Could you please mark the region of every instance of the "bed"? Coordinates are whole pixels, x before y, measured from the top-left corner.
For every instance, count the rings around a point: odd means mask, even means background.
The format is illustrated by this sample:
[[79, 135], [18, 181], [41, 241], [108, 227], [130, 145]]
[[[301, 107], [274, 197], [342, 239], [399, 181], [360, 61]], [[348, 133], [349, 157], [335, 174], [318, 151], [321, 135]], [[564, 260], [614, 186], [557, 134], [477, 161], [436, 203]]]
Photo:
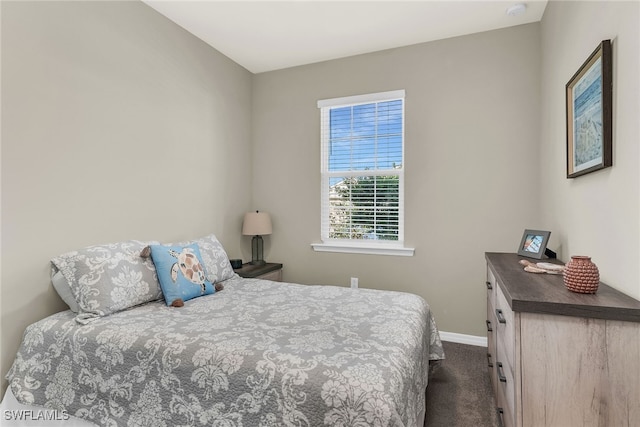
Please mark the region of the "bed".
[[69, 310], [52, 315], [29, 326], [7, 377], [11, 393], [19, 403], [76, 417], [103, 426], [353, 426], [421, 426], [424, 420], [425, 394], [430, 364], [445, 358], [438, 331], [429, 307], [421, 297], [401, 292], [304, 285], [241, 278], [233, 273], [225, 273], [224, 290], [189, 300], [180, 308], [168, 306], [164, 300], [154, 300], [89, 319]]

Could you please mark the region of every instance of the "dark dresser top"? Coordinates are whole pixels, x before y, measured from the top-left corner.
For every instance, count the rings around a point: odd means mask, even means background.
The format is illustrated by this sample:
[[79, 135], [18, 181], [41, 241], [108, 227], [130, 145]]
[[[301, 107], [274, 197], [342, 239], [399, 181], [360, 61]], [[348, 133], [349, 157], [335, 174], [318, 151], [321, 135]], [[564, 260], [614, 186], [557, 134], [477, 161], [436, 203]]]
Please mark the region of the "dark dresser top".
[[[528, 273], [523, 270], [524, 266], [518, 263], [522, 258], [536, 263], [536, 261], [513, 253], [496, 253], [486, 252], [485, 257], [488, 264], [495, 276], [513, 312], [524, 312], [550, 314], [623, 321], [640, 322], [640, 301], [633, 298], [601, 282], [596, 294], [582, 294], [569, 291], [564, 284], [562, 275]], [[554, 260], [540, 260], [539, 262], [558, 262]]]

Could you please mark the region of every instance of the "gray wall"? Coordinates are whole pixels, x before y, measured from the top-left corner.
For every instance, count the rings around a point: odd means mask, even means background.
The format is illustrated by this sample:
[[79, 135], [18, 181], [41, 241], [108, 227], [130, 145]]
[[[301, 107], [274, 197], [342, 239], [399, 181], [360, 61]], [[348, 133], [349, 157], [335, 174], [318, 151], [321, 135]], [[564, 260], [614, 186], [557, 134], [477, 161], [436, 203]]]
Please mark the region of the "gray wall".
[[5, 378], [26, 325], [65, 308], [49, 282], [49, 260], [55, 255], [88, 245], [132, 239], [153, 239], [172, 241], [216, 233], [232, 256], [240, 256], [242, 215], [250, 206], [250, 194], [232, 190], [251, 186], [249, 165], [251, 74], [140, 2], [2, 2], [2, 207], [1, 358], [2, 392], [6, 386]]
[[[431, 304], [440, 330], [480, 336], [486, 334], [485, 320], [484, 251], [515, 251], [525, 228], [545, 227], [538, 222], [539, 118], [540, 66], [539, 23], [521, 26], [256, 75], [253, 80], [253, 205], [272, 214], [274, 229], [266, 252], [267, 260], [284, 262], [284, 280], [297, 282], [348, 285], [350, 276], [360, 277], [360, 287], [408, 291], [422, 296]], [[320, 139], [318, 100], [394, 89], [406, 89], [406, 108], [405, 237], [407, 245], [416, 248], [414, 257], [318, 253], [312, 250], [311, 243], [320, 241]]]
[[[548, 4], [542, 23], [542, 111], [540, 147], [541, 159], [540, 187], [543, 192], [542, 222], [551, 229], [564, 259], [569, 260], [571, 255], [589, 255], [599, 268], [602, 281], [640, 300], [640, 145], [640, 1], [579, 2], [552, 1]], [[565, 128], [565, 85], [603, 39], [612, 39], [613, 64], [613, 167], [570, 180], [566, 179]]]

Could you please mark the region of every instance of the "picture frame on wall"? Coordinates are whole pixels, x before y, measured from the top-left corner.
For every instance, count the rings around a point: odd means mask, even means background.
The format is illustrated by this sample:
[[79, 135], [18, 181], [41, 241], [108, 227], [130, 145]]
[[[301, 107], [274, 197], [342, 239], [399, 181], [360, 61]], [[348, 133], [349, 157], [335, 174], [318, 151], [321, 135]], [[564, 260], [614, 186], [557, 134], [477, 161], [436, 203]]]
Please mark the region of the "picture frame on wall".
[[518, 249], [518, 255], [536, 259], [542, 259], [544, 255], [551, 232], [549, 231], [525, 229]]
[[567, 178], [573, 178], [612, 166], [612, 53], [610, 40], [603, 40], [572, 77], [566, 85], [566, 118], [567, 136], [566, 140], [567, 162]]

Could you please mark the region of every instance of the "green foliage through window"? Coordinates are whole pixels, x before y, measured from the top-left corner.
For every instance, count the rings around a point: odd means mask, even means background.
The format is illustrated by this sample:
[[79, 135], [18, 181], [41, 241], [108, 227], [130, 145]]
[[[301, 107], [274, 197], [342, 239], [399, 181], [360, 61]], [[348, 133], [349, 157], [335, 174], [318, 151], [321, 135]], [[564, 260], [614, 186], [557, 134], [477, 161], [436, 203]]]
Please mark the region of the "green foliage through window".
[[399, 176], [362, 176], [346, 178], [333, 186], [330, 198], [330, 238], [352, 239], [398, 240], [399, 214], [398, 210]]

